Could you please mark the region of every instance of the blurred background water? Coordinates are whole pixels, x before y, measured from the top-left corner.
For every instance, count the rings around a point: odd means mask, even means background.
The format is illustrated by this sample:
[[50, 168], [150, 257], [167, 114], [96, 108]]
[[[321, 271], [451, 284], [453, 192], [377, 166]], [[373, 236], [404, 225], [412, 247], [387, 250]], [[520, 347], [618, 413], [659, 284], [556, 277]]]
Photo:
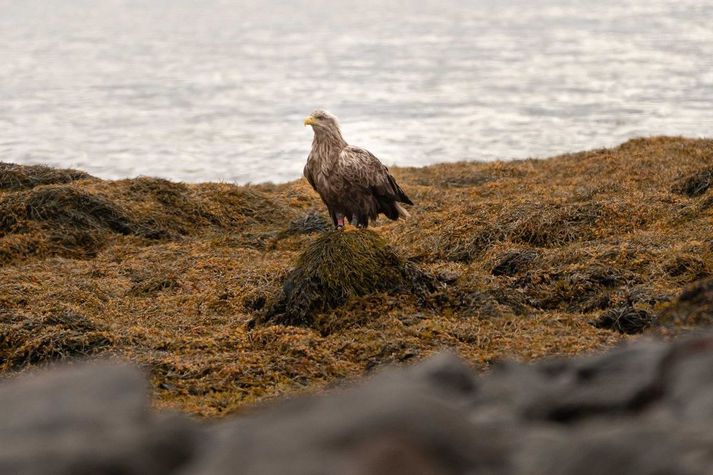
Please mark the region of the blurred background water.
[[705, 0], [551, 0], [325, 1], [129, 0], [0, 0], [0, 161], [80, 168], [105, 179], [149, 175], [187, 181], [276, 182], [299, 178], [313, 137], [301, 119], [319, 105], [339, 115], [348, 142], [369, 148], [388, 165], [423, 165], [445, 161], [527, 158], [613, 145], [635, 136], [656, 134], [710, 136], [713, 128], [713, 2]]

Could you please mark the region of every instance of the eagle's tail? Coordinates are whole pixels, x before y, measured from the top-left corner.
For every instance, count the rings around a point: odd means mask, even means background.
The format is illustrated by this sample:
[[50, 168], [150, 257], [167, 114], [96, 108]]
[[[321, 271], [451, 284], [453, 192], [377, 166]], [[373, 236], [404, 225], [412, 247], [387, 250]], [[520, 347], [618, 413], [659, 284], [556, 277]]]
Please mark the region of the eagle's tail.
[[389, 175], [388, 174], [388, 178], [393, 190], [395, 196], [397, 201], [401, 202], [406, 204], [413, 205], [413, 203], [408, 197], [395, 180], [393, 176]]

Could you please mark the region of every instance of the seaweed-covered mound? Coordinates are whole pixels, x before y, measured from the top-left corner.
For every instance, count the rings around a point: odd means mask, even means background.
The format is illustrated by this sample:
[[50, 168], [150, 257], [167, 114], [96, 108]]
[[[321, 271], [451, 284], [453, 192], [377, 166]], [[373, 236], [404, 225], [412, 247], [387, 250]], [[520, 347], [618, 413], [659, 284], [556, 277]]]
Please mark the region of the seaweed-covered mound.
[[101, 325], [97, 325], [81, 315], [66, 311], [43, 316], [8, 314], [0, 314], [0, 369], [18, 369], [31, 365], [42, 364], [73, 357], [83, 357], [98, 353], [109, 348], [112, 343], [112, 335]]
[[295, 325], [312, 325], [316, 313], [341, 306], [350, 298], [378, 292], [420, 291], [433, 285], [427, 276], [399, 257], [386, 241], [373, 231], [359, 230], [354, 232], [333, 231], [322, 234], [299, 256], [296, 267], [286, 278], [280, 297], [267, 312], [263, 321]]
[[[66, 185], [48, 185], [25, 191], [11, 194], [0, 199], [0, 231], [4, 246], [0, 250], [0, 262], [11, 260], [16, 257], [28, 254], [93, 255], [102, 247], [107, 234], [116, 233], [125, 235], [135, 233], [138, 227], [130, 218], [126, 210], [106, 198]], [[20, 246], [12, 245], [20, 242]]]
[[42, 166], [28, 166], [0, 163], [0, 264], [33, 257], [60, 256], [78, 258], [92, 257], [120, 236], [132, 236], [147, 244], [158, 241], [177, 240], [189, 235], [201, 235], [211, 231], [238, 231], [246, 225], [273, 224], [292, 216], [291, 212], [254, 188], [222, 184], [211, 184], [192, 186], [161, 179], [144, 177], [114, 182], [104, 182], [79, 171], [54, 169]]
[[709, 167], [682, 178], [673, 185], [672, 190], [673, 192], [686, 195], [690, 197], [696, 197], [705, 193], [710, 187], [713, 182], [713, 167]]
[[59, 184], [64, 184], [79, 180], [88, 179], [94, 179], [92, 176], [82, 171], [70, 169], [57, 169], [41, 165], [27, 166], [0, 162], [0, 190], [15, 190], [30, 189], [40, 185]]
[[631, 334], [635, 334], [640, 333], [651, 325], [653, 320], [647, 311], [643, 310], [638, 310], [630, 304], [619, 307], [610, 309], [605, 312], [596, 320], [592, 323], [596, 328], [611, 329], [622, 333]]

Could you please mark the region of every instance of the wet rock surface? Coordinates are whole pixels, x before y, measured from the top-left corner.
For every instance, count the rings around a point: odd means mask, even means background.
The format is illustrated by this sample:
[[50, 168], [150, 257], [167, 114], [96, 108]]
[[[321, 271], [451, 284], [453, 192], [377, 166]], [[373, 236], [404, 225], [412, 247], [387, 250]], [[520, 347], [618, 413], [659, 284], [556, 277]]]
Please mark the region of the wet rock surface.
[[62, 368], [1, 382], [0, 390], [0, 474], [163, 474], [170, 473], [188, 460], [192, 453], [197, 432], [183, 418], [150, 411], [147, 398], [148, 388], [142, 373], [132, 367], [104, 363]]
[[530, 365], [508, 362], [498, 363], [487, 374], [479, 375], [452, 354], [442, 353], [408, 368], [390, 368], [357, 384], [316, 395], [269, 404], [218, 422], [204, 422], [151, 410], [143, 375], [131, 367], [106, 363], [82, 363], [0, 382], [0, 467], [1, 473], [96, 473], [265, 474], [284, 473], [307, 474], [449, 474], [472, 473], [505, 474], [706, 474], [713, 465], [713, 434], [709, 429], [713, 416], [713, 333], [683, 338], [672, 343], [643, 340], [605, 353], [569, 359], [546, 360]]

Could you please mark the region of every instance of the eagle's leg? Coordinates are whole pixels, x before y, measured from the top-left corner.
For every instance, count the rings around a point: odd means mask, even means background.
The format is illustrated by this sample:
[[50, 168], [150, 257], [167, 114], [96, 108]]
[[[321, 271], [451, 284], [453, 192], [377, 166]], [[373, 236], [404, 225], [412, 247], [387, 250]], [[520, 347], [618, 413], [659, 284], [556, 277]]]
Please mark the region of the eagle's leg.
[[355, 218], [357, 222], [357, 227], [360, 228], [368, 228], [369, 220], [369, 216], [365, 214], [361, 214], [355, 217]]
[[337, 214], [337, 222], [336, 226], [338, 230], [340, 230], [344, 228], [345, 221], [344, 216], [338, 213]]
[[337, 227], [337, 215], [335, 211], [330, 207], [328, 207], [328, 210], [331, 218], [335, 227]]

